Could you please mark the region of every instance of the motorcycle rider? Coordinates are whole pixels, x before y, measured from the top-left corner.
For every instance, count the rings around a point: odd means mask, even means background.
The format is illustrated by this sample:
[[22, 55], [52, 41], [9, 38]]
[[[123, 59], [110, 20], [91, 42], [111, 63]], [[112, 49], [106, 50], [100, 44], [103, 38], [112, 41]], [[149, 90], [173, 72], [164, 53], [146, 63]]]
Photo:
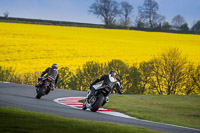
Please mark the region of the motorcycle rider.
[[[55, 84], [57, 84], [59, 77], [60, 74], [59, 73], [57, 69], [58, 69], [58, 65], [57, 64], [53, 64], [51, 68], [50, 67], [48, 68], [43, 72], [42, 71], [41, 77], [42, 77], [46, 74], [45, 78], [46, 77], [52, 79], [51, 85], [49, 86], [51, 86], [51, 90], [53, 90], [55, 86]], [[47, 88], [47, 82], [45, 82], [44, 85], [45, 88]], [[34, 87], [37, 87], [38, 89], [39, 86], [39, 84]], [[49, 92], [48, 90], [47, 94]]]
[[[116, 77], [116, 72], [114, 71], [110, 71], [108, 75], [104, 75], [97, 79], [92, 83], [90, 84], [90, 88], [87, 98], [87, 100], [91, 98], [91, 96], [93, 96], [95, 92], [95, 88], [92, 86], [101, 81], [103, 81], [103, 82], [102, 86], [106, 85], [110, 86], [111, 89], [113, 90], [113, 89], [119, 93], [120, 94], [124, 93], [123, 92], [123, 88], [121, 87], [121, 83], [119, 86], [118, 82], [119, 84], [120, 82], [120, 79]], [[108, 102], [108, 99], [107, 100]]]

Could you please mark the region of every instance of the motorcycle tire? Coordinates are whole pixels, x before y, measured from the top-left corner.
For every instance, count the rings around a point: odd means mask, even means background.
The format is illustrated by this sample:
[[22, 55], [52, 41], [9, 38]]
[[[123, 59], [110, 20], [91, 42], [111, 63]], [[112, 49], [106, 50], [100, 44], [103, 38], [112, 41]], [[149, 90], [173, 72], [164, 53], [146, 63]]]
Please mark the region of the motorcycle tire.
[[90, 110], [93, 112], [96, 112], [101, 106], [104, 100], [104, 98], [103, 94], [100, 93], [97, 98], [97, 100], [94, 104]]
[[37, 93], [36, 98], [39, 99], [44, 95], [44, 88], [40, 87], [38, 92]]
[[41, 97], [41, 95], [37, 94], [36, 97], [38, 99], [42, 98]]

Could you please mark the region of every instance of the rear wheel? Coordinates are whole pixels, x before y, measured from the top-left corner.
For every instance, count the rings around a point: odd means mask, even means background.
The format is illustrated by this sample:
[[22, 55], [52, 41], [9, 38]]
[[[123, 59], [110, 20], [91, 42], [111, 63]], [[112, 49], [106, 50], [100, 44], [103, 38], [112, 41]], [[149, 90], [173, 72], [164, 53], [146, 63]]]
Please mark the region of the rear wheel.
[[95, 103], [94, 102], [94, 106], [93, 104], [91, 109], [89, 109], [93, 112], [96, 112], [101, 106], [104, 100], [104, 97], [102, 93], [100, 93], [97, 97], [97, 99]]
[[50, 87], [47, 87], [47, 88], [45, 92], [45, 93], [47, 96], [50, 91]]
[[39, 87], [39, 90], [37, 92], [36, 98], [39, 99], [41, 98], [42, 95], [43, 97], [45, 89], [43, 87]]
[[42, 98], [40, 97], [42, 96], [37, 94], [36, 97], [38, 99]]

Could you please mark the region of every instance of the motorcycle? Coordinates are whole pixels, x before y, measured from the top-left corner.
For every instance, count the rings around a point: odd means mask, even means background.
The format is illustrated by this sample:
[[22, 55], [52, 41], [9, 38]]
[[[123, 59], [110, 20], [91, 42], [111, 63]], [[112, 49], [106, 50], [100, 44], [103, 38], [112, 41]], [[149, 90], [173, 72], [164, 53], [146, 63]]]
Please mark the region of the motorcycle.
[[[38, 80], [38, 86], [36, 88], [36, 94], [37, 92], [36, 98], [39, 99], [43, 96], [48, 94], [52, 88], [53, 85], [52, 80], [50, 77], [39, 77]], [[46, 88], [45, 86], [46, 84]]]
[[107, 103], [109, 102], [108, 96], [109, 98], [109, 96], [113, 91], [114, 90], [118, 92], [119, 94], [123, 94], [122, 93], [123, 88], [121, 83], [119, 81], [118, 83], [119, 87], [117, 87], [114, 89], [113, 89], [109, 86], [107, 85], [103, 85], [105, 86], [99, 85], [93, 86], [95, 90], [95, 91], [94, 95], [89, 98], [89, 100], [87, 97], [82, 109], [85, 110], [88, 108], [93, 112], [96, 112], [99, 108], [103, 106]]

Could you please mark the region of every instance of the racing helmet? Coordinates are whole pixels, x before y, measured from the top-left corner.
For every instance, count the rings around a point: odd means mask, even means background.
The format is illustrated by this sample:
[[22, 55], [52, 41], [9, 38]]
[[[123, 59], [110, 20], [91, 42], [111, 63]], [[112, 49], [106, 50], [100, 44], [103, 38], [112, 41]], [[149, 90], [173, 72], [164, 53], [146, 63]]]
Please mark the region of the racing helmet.
[[115, 79], [116, 79], [116, 72], [114, 71], [110, 71], [109, 73], [109, 77], [111, 77]]
[[53, 64], [52, 67], [53, 68], [54, 68], [58, 69], [58, 65], [57, 64]]

